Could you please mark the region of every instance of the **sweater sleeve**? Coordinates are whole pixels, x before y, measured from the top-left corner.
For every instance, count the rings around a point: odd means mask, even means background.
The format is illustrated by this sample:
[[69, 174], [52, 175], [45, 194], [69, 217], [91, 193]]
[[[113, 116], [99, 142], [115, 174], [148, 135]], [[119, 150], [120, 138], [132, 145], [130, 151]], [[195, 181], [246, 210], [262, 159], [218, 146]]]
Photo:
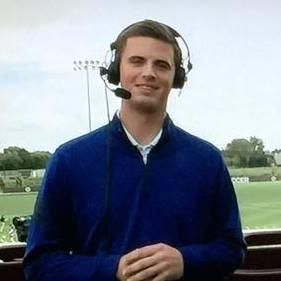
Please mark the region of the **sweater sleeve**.
[[204, 280], [206, 279], [213, 280], [212, 278], [219, 280], [224, 276], [232, 272], [240, 266], [244, 259], [246, 247], [242, 232], [239, 211], [236, 197], [232, 182], [227, 169], [222, 160], [220, 169], [217, 175], [215, 185], [214, 222], [216, 231], [214, 237], [210, 238], [208, 243], [184, 246], [179, 249], [183, 256], [184, 262], [184, 276], [183, 280]]
[[63, 153], [57, 149], [51, 160], [46, 171], [37, 199], [35, 206], [31, 225], [29, 231], [27, 246], [23, 264], [26, 280], [39, 281], [96, 281], [94, 280], [114, 281], [120, 257], [117, 255], [109, 255], [103, 254], [90, 256], [77, 254], [73, 248], [73, 243], [71, 234], [74, 230], [73, 225], [71, 200], [68, 181], [67, 179], [70, 174], [67, 168], [67, 161], [64, 161]]

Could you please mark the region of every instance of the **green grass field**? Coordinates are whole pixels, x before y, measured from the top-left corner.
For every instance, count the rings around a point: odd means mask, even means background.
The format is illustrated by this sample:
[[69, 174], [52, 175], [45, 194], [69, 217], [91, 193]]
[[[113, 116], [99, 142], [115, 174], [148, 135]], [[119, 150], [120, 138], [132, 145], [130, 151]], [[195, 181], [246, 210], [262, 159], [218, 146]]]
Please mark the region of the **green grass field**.
[[0, 194], [0, 215], [9, 216], [28, 215], [32, 213], [37, 194], [37, 192], [31, 192], [29, 193], [14, 193]]
[[[263, 182], [244, 184], [239, 184], [235, 185], [235, 189], [238, 199], [241, 214], [243, 229], [253, 229], [276, 228], [281, 228], [281, 181], [277, 182]], [[7, 220], [5, 224], [0, 222], [0, 241], [7, 240], [13, 241], [13, 237], [9, 238], [9, 230], [11, 233], [11, 220], [13, 216], [28, 215], [32, 214], [34, 203], [36, 199], [37, 193], [15, 193], [13, 194], [0, 194], [0, 216], [3, 215]], [[4, 234], [5, 238], [2, 238]]]
[[32, 214], [34, 204], [36, 199], [37, 193], [35, 192], [28, 193], [18, 193], [0, 194], [0, 217], [4, 216], [6, 220], [5, 222], [0, 222], [0, 243], [5, 242], [14, 242], [18, 240], [16, 236], [14, 227], [12, 225], [12, 218], [15, 216], [28, 215]]
[[241, 215], [243, 227], [244, 229], [277, 228], [281, 228], [281, 181], [277, 182], [262, 182], [246, 184], [237, 184], [235, 188], [237, 195], [240, 208]]

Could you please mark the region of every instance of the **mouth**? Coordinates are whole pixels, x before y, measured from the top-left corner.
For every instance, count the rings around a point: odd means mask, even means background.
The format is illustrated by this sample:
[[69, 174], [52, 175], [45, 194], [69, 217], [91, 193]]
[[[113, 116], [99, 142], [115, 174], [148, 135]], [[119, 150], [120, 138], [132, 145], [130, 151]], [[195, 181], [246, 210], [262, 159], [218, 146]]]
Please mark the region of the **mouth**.
[[140, 88], [144, 90], [149, 91], [158, 89], [158, 87], [152, 84], [136, 84], [136, 87]]

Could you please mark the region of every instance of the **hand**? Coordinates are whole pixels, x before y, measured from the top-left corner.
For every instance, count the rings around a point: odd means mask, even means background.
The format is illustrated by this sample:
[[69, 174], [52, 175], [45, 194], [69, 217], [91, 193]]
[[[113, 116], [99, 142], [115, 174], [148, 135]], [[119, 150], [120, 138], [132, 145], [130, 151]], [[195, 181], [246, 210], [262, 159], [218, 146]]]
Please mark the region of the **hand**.
[[183, 274], [184, 268], [183, 258], [181, 254], [177, 249], [165, 244], [161, 243], [159, 244], [151, 245], [140, 248], [133, 251], [121, 257], [118, 268], [117, 274], [117, 278], [121, 281], [163, 281], [176, 280], [181, 278]]

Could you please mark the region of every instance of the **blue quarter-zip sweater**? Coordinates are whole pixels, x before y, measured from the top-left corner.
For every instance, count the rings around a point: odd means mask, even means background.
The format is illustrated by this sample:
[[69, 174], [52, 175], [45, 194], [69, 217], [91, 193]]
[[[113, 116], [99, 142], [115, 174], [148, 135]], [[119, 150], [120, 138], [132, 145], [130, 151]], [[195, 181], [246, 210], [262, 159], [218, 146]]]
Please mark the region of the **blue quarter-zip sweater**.
[[159, 142], [151, 151], [145, 166], [139, 151], [130, 142], [124, 132], [119, 119], [115, 116], [111, 124], [64, 144], [57, 149], [48, 165], [35, 206], [24, 262], [24, 268], [27, 280], [34, 281], [114, 281], [120, 257], [136, 248], [162, 242], [176, 248], [182, 253], [184, 260], [184, 281], [220, 281], [227, 274], [235, 269], [241, 264], [245, 250], [236, 198], [229, 175], [219, 151], [210, 144], [176, 127], [168, 117], [165, 119], [162, 135]]

